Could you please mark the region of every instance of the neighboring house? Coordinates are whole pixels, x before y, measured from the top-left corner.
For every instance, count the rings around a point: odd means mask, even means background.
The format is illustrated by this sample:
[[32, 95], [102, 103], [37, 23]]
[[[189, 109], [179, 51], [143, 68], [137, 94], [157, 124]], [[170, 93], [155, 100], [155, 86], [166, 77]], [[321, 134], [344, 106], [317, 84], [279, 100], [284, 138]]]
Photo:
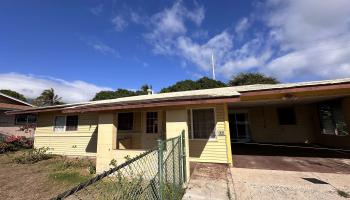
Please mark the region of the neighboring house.
[[251, 141], [265, 143], [313, 143], [326, 146], [350, 149], [350, 138], [347, 125], [350, 124], [350, 79], [346, 79], [271, 85], [253, 85], [168, 93], [147, 95], [81, 103], [28, 109], [23, 111], [12, 111], [7, 114], [25, 114], [34, 113], [38, 115], [35, 143], [36, 147], [49, 146], [52, 153], [76, 156], [96, 156], [97, 162], [97, 171], [100, 172], [107, 168], [112, 159], [116, 159], [120, 164], [126, 155], [134, 156], [150, 148], [155, 147], [157, 139], [173, 138], [185, 130], [187, 153], [190, 161], [232, 164], [231, 144], [235, 148], [233, 141]]
[[11, 135], [24, 136], [29, 137], [33, 137], [36, 119], [36, 115], [34, 114], [7, 115], [4, 113], [7, 111], [16, 110], [14, 111], [25, 110], [33, 107], [34, 106], [28, 103], [9, 96], [2, 93], [0, 93], [0, 135], [4, 136]]

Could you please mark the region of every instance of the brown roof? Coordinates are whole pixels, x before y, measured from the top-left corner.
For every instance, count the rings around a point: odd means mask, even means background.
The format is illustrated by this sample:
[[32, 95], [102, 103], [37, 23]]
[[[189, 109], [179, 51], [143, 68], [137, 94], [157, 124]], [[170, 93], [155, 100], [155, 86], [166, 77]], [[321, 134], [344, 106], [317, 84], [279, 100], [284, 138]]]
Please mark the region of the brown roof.
[[7, 110], [25, 110], [31, 108], [30, 106], [22, 105], [13, 104], [5, 103], [0, 103], [0, 109]]

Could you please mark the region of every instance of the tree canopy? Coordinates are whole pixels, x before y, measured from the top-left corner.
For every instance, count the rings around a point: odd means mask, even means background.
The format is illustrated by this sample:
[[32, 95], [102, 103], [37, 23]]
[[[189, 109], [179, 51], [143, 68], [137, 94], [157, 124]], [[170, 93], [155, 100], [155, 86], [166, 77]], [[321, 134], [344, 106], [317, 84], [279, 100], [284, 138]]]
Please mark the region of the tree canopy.
[[49, 88], [51, 89], [44, 90], [39, 97], [36, 98], [33, 102], [34, 105], [41, 106], [47, 106], [58, 105], [65, 104], [60, 100], [63, 99], [56, 94], [55, 93], [53, 88]]
[[233, 86], [247, 85], [258, 84], [276, 84], [280, 82], [276, 79], [276, 78], [264, 75], [264, 74], [259, 73], [255, 73], [249, 72], [251, 73], [241, 73], [237, 75], [232, 77], [230, 81], [229, 80], [228, 85]]
[[140, 90], [134, 91], [123, 89], [120, 88], [114, 91], [102, 91], [98, 92], [92, 100], [93, 101], [99, 100], [112, 99], [124, 97], [140, 95], [144, 95], [148, 93], [148, 89], [152, 89], [150, 88], [152, 87], [146, 84], [142, 86], [141, 86]]
[[6, 95], [10, 96], [19, 100], [27, 102], [27, 100], [24, 95], [21, 94], [15, 91], [6, 89], [2, 89], [1, 91], [0, 89], [0, 92]]
[[171, 86], [161, 89], [160, 93], [172, 92], [181, 91], [195, 90], [202, 89], [206, 89], [215, 88], [224, 87], [227, 85], [226, 84], [220, 81], [214, 80], [207, 77], [203, 77], [195, 81], [191, 80], [188, 80], [180, 81]]

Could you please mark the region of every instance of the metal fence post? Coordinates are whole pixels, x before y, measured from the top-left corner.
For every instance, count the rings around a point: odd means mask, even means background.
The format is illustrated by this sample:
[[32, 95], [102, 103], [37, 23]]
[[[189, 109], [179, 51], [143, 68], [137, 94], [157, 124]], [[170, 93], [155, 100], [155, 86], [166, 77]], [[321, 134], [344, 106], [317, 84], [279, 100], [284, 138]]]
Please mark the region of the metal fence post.
[[183, 171], [182, 162], [183, 158], [181, 157], [182, 155], [182, 135], [180, 135], [178, 143], [178, 159], [179, 175], [179, 185], [182, 185], [183, 184], [182, 180], [183, 176]]
[[185, 130], [183, 130], [181, 136], [182, 134], [182, 156], [183, 160], [182, 158], [183, 164], [183, 178], [184, 182], [187, 182], [187, 173], [186, 158], [186, 152], [185, 148], [186, 148]]
[[159, 182], [159, 196], [160, 200], [163, 200], [164, 183], [163, 168], [163, 141], [160, 139], [157, 140], [158, 144], [158, 166]]
[[175, 177], [175, 152], [174, 143], [174, 139], [172, 139], [172, 163], [173, 161], [172, 165], [173, 171], [172, 169], [173, 173], [172, 171], [173, 175], [173, 187], [172, 196], [174, 200], [175, 198], [175, 186], [176, 182]]

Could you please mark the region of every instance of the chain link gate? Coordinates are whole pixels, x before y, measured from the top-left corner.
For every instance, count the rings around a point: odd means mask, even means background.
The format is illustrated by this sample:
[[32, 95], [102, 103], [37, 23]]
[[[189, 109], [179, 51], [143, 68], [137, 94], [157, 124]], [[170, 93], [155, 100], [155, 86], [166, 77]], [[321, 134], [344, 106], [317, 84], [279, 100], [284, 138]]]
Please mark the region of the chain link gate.
[[157, 147], [141, 154], [109, 170], [102, 173], [87, 181], [76, 186], [71, 189], [56, 196], [53, 200], [67, 199], [100, 200], [127, 200], [131, 199], [152, 200], [166, 200], [170, 199], [177, 200], [182, 198], [184, 191], [183, 185], [186, 181], [186, 170], [185, 137], [184, 130], [180, 136], [166, 140], [158, 140]]

